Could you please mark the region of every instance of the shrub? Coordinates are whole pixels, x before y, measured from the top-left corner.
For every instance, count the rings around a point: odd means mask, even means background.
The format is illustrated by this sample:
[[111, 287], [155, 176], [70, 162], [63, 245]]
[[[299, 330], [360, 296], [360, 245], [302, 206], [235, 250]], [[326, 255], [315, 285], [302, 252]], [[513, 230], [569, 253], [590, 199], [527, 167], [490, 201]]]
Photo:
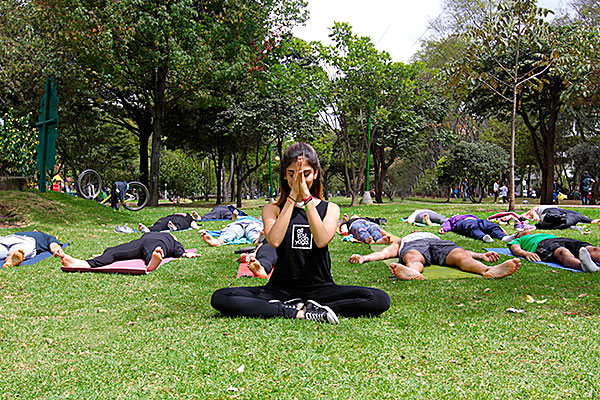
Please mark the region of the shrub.
[[5, 176], [22, 176], [32, 179], [36, 171], [36, 147], [38, 142], [37, 138], [38, 134], [37, 130], [29, 125], [29, 114], [19, 118], [13, 116], [12, 112], [8, 112], [0, 119], [0, 175]]

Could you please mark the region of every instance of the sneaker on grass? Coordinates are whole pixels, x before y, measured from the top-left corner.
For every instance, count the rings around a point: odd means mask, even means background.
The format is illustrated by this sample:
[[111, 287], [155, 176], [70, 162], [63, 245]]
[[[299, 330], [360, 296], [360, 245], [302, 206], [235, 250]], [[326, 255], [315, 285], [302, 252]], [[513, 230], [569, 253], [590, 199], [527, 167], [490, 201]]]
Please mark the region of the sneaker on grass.
[[316, 302], [312, 300], [308, 300], [305, 305], [305, 309], [304, 318], [305, 319], [317, 322], [328, 322], [332, 324], [338, 324], [339, 322], [338, 318], [333, 310], [327, 306], [323, 306]]

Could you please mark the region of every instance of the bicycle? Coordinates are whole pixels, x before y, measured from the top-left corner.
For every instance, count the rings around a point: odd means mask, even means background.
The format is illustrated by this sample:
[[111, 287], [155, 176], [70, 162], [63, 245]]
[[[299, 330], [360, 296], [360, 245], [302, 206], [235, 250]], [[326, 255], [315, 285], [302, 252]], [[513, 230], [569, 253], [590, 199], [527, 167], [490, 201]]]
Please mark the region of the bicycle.
[[[118, 206], [121, 205], [128, 210], [133, 211], [139, 211], [147, 205], [149, 200], [149, 191], [147, 187], [140, 182], [134, 181], [129, 182], [124, 182], [126, 186], [125, 192], [121, 199], [113, 203]], [[77, 189], [79, 194], [86, 199], [93, 200], [97, 198], [101, 191], [102, 187], [102, 180], [99, 174], [94, 169], [85, 169], [79, 176], [77, 182]], [[110, 196], [98, 201], [102, 204], [110, 203], [112, 195], [108, 195]]]

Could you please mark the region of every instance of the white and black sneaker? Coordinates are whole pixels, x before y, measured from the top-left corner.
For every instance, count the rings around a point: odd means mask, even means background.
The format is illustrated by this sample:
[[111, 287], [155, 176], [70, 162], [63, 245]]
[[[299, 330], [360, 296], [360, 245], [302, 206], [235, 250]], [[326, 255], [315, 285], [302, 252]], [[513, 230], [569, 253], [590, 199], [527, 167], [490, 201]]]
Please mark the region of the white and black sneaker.
[[293, 308], [297, 310], [303, 309], [304, 307], [304, 303], [302, 299], [300, 298], [294, 298], [284, 301], [282, 301], [277, 299], [269, 300], [269, 303], [281, 303], [284, 307], [289, 308]]
[[304, 319], [305, 319], [317, 322], [327, 322], [333, 324], [338, 324], [339, 321], [335, 313], [332, 309], [327, 306], [323, 306], [316, 302], [312, 300], [308, 300], [305, 305], [304, 309], [305, 309]]

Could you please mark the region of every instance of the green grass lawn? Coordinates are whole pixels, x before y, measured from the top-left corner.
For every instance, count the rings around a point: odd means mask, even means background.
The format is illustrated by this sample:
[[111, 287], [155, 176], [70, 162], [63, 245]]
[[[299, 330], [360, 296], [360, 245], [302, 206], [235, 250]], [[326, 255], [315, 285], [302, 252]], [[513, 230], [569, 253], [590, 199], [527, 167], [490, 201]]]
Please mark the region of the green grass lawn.
[[[384, 262], [356, 265], [346, 262], [352, 253], [368, 253], [368, 246], [343, 242], [337, 237], [329, 244], [336, 283], [372, 286], [385, 290], [392, 297], [391, 309], [378, 318], [341, 319], [339, 326], [281, 319], [267, 320], [223, 317], [210, 307], [210, 295], [220, 287], [265, 284], [260, 279], [235, 279], [237, 265], [234, 245], [211, 249], [194, 230], [176, 234], [186, 248], [198, 247], [202, 258], [175, 260], [147, 276], [61, 272], [59, 260], [52, 258], [35, 265], [0, 270], [0, 399], [140, 399], [161, 398], [226, 399], [411, 399], [600, 398], [599, 296], [600, 274], [573, 273], [525, 262], [515, 275], [501, 280], [470, 279], [403, 282], [390, 279]], [[138, 212], [118, 211], [84, 200], [57, 193], [0, 192], [0, 214], [7, 217], [0, 223], [26, 226], [0, 229], [2, 235], [22, 230], [39, 229], [71, 243], [66, 252], [80, 259], [140, 236], [114, 233], [116, 224], [154, 223], [156, 218], [191, 207], [163, 206]], [[417, 229], [399, 221], [416, 208], [430, 208], [447, 215], [469, 212], [483, 217], [506, 208], [501, 205], [406, 201], [349, 209], [349, 199], [333, 199], [348, 213], [388, 218], [387, 230], [402, 236]], [[589, 235], [570, 230], [559, 234], [600, 244], [600, 227], [593, 226]], [[470, 250], [481, 251], [483, 243], [450, 233], [443, 236]], [[244, 211], [257, 216], [264, 201], [254, 201], [244, 205]], [[600, 217], [600, 208], [586, 208], [583, 212], [594, 219]], [[207, 229], [220, 229], [226, 222], [205, 223]], [[527, 294], [546, 303], [527, 303]], [[521, 313], [506, 312], [510, 307], [525, 310]]]

